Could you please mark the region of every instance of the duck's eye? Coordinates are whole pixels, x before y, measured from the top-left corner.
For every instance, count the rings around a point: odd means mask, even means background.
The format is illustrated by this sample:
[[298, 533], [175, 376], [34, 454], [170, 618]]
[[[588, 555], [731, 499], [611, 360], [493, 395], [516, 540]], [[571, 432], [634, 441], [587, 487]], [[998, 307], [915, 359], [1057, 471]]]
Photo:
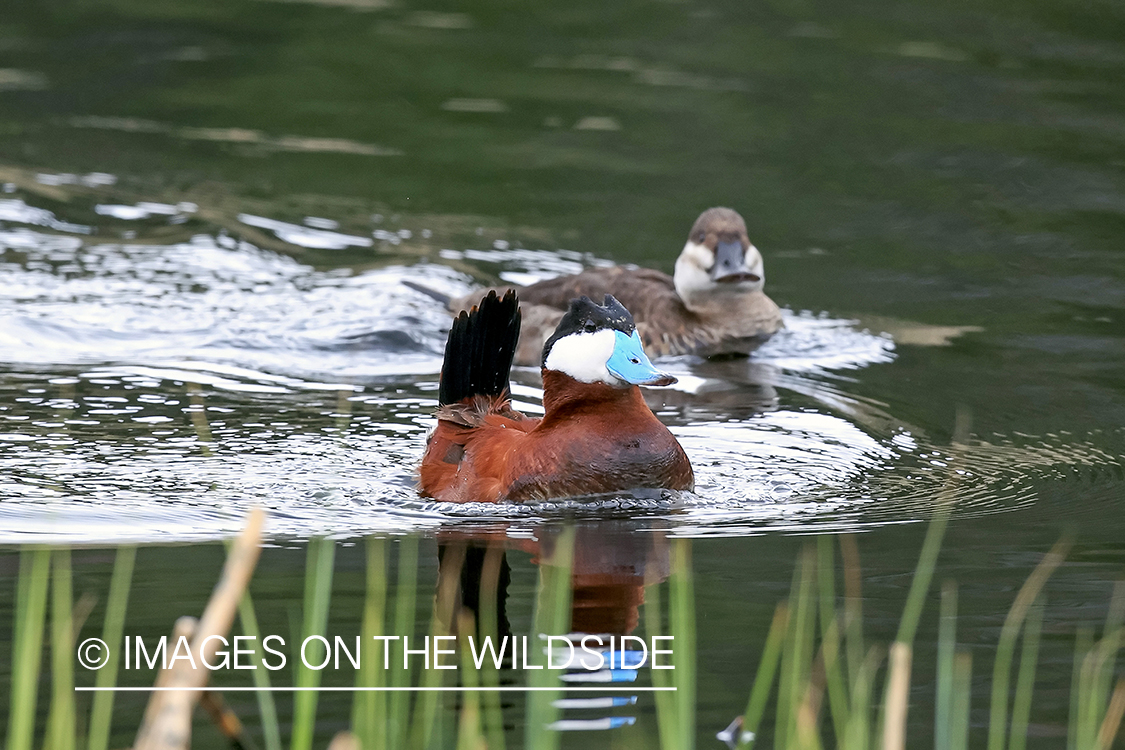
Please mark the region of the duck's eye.
[[634, 364], [639, 364], [640, 362], [638, 358], [631, 358], [630, 361]]
[[705, 232], [698, 232], [695, 236], [694, 241], [698, 244], [702, 244], [705, 239]]
[[596, 332], [597, 328], [596, 324], [591, 321], [587, 321], [583, 327], [583, 331], [587, 333], [591, 333]]

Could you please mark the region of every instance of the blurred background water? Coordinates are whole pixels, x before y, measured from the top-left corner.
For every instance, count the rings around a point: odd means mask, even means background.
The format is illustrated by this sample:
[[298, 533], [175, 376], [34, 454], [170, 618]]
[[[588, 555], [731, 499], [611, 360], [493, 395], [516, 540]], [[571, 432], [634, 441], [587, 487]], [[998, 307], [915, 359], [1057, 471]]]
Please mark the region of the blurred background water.
[[[0, 591], [14, 588], [15, 545], [59, 541], [97, 548], [123, 541], [146, 543], [135, 581], [148, 603], [131, 611], [130, 626], [166, 633], [172, 613], [195, 612], [217, 573], [218, 541], [238, 529], [248, 507], [265, 505], [276, 549], [257, 574], [280, 609], [301, 590], [286, 562], [310, 535], [421, 537], [424, 551], [447, 529], [497, 529], [517, 540], [576, 508], [449, 507], [420, 500], [413, 479], [433, 408], [448, 314], [403, 279], [457, 294], [501, 280], [523, 283], [600, 264], [633, 263], [669, 271], [696, 214], [714, 204], [739, 209], [766, 263], [766, 291], [785, 308], [786, 329], [747, 361], [664, 363], [682, 378], [677, 390], [652, 390], [649, 402], [683, 443], [697, 469], [698, 492], [673, 503], [637, 496], [580, 512], [696, 539], [701, 739], [738, 714], [774, 602], [785, 595], [804, 534], [860, 530], [870, 614], [889, 640], [933, 502], [954, 471], [962, 479], [939, 574], [960, 580], [970, 639], [987, 653], [1014, 589], [1060, 532], [1073, 530], [1079, 545], [1050, 587], [1049, 634], [1103, 618], [1110, 586], [1125, 565], [1125, 10], [1114, 2], [787, 2], [465, 3], [16, 0], [0, 13], [0, 537]], [[1031, 745], [1056, 746], [1055, 723], [1066, 712], [1069, 641], [1061, 639], [1041, 678], [1050, 686]], [[516, 399], [533, 413], [541, 397], [535, 371], [516, 371]], [[107, 556], [94, 548], [74, 558], [91, 583], [108, 580]], [[957, 410], [972, 417], [969, 440], [950, 447]], [[514, 585], [526, 592], [532, 563], [521, 557]], [[924, 708], [911, 714], [913, 733], [925, 730]]]

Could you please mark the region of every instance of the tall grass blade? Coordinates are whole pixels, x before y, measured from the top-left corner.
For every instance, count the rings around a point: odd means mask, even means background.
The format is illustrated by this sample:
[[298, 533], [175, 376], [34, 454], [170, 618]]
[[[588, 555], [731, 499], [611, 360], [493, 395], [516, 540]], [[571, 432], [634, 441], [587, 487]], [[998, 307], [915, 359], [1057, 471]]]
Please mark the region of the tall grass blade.
[[[335, 546], [333, 541], [328, 539], [317, 539], [310, 541], [307, 555], [303, 610], [302, 641], [310, 635], [322, 635], [326, 633], [333, 575]], [[292, 750], [311, 750], [315, 727], [318, 693], [312, 689], [295, 693], [291, 746]], [[310, 688], [319, 686], [321, 672], [308, 668], [299, 657], [295, 664], [295, 682], [298, 687]], [[305, 652], [310, 663], [318, 664], [323, 657], [318, 643], [313, 642]], [[298, 653], [302, 649], [298, 643]]]
[[[927, 531], [911, 583], [903, 613], [892, 649], [892, 667], [887, 673], [877, 730], [887, 739], [886, 710], [892, 704], [891, 687], [892, 679], [906, 680], [906, 690], [909, 690], [909, 669], [904, 673], [895, 671], [894, 647], [901, 644], [911, 650], [945, 533], [955, 500], [954, 494], [959, 476], [956, 469], [960, 461], [962, 451], [969, 438], [971, 416], [967, 408], [959, 405], [956, 414], [952, 444], [952, 459], [949, 472], [937, 500], [937, 509]], [[898, 669], [909, 666], [910, 660], [902, 658], [900, 650]]]
[[7, 746], [8, 750], [31, 750], [34, 732], [37, 696], [42, 654], [42, 643], [46, 612], [46, 604], [49, 581], [51, 552], [48, 548], [26, 548], [21, 550], [15, 614], [13, 658]]
[[1040, 593], [1047, 580], [1062, 562], [1071, 546], [1070, 537], [1065, 537], [1057, 542], [1038, 564], [1019, 591], [1002, 628], [993, 673], [988, 743], [988, 750], [1003, 750], [1008, 718], [1007, 707], [1011, 664], [1014, 652], [1015, 641], [1027, 612]]
[[[659, 746], [665, 750], [675, 749], [679, 731], [677, 727], [678, 720], [673, 695], [669, 692], [653, 692], [653, 698], [655, 703]], [[658, 581], [646, 587], [644, 609], [645, 631], [650, 643], [654, 642], [653, 637], [664, 636], [662, 602], [662, 584]], [[650, 670], [653, 687], [664, 688], [672, 687], [672, 677], [664, 670]]]
[[[463, 694], [457, 734], [457, 750], [479, 750], [487, 746], [482, 729], [481, 702], [480, 693], [471, 690], [479, 685], [478, 673], [474, 666], [471, 651], [466, 641], [460, 644], [461, 658], [461, 668], [460, 672], [464, 686], [471, 689]], [[475, 622], [469, 610], [463, 608], [458, 616], [458, 630], [462, 638], [475, 632]]]
[[1084, 750], [1094, 747], [1098, 726], [1098, 719], [1100, 707], [1095, 698], [1098, 655], [1098, 644], [1095, 644], [1086, 655], [1082, 662], [1081, 679], [1083, 687], [1082, 705], [1078, 718], [1078, 747]]
[[943, 505], [931, 520], [911, 583], [899, 628], [895, 640], [908, 646], [912, 646], [925, 601], [932, 579], [950, 513], [949, 505]]
[[47, 723], [45, 747], [55, 750], [72, 750], [75, 746], [76, 720], [74, 681], [74, 624], [72, 614], [73, 593], [70, 549], [58, 548], [52, 554], [51, 625], [52, 697]]
[[872, 698], [875, 682], [875, 674], [882, 659], [882, 653], [878, 647], [872, 646], [863, 662], [859, 664], [853, 686], [851, 711], [849, 715], [846, 733], [846, 744], [841, 746], [850, 750], [868, 750], [871, 733], [870, 725]]
[[[394, 635], [415, 637], [417, 592], [418, 559], [418, 537], [412, 535], [402, 538], [398, 544], [398, 567], [395, 594], [395, 624]], [[390, 740], [389, 745], [395, 749], [405, 747], [409, 725], [410, 694], [404, 691], [391, 692], [389, 700], [387, 734]], [[391, 654], [391, 664], [390, 683], [392, 687], [401, 688], [409, 685], [411, 672], [402, 666], [401, 652]]]
[[669, 584], [669, 603], [670, 629], [676, 645], [673, 678], [677, 688], [674, 693], [678, 709], [677, 727], [679, 734], [679, 747], [688, 750], [694, 746], [695, 733], [696, 683], [695, 667], [696, 641], [695, 607], [691, 555], [691, 541], [687, 539], [676, 539], [671, 546], [671, 574]]
[[[536, 600], [533, 631], [529, 643], [529, 654], [533, 663], [543, 663], [542, 644], [539, 635], [558, 635], [567, 632], [570, 622], [571, 594], [571, 577], [575, 530], [569, 525], [558, 537], [550, 554], [542, 556], [539, 565], [540, 581]], [[527, 703], [525, 745], [530, 750], [550, 750], [559, 746], [559, 734], [546, 728], [557, 719], [559, 710], [553, 704], [559, 696], [558, 691], [536, 691], [528, 694]], [[558, 670], [541, 669], [528, 671], [528, 681], [532, 687], [557, 687], [559, 683]]]
[[1125, 581], [1119, 581], [1115, 586], [1102, 638], [1097, 647], [1097, 660], [1091, 700], [1094, 708], [1090, 720], [1093, 724], [1099, 724], [1103, 721], [1102, 708], [1106, 703], [1112, 683], [1115, 665], [1122, 641], [1122, 625], [1125, 618]]
[[957, 587], [953, 581], [945, 581], [942, 588], [938, 643], [938, 655], [935, 718], [935, 750], [951, 750], [952, 710], [954, 695], [953, 677], [956, 640], [957, 596]]
[[[485, 637], [492, 637], [495, 643], [499, 638], [499, 593], [501, 574], [504, 563], [504, 550], [502, 546], [490, 545], [486, 551], [481, 573], [480, 610], [480, 636]], [[486, 691], [482, 696], [485, 730], [488, 750], [505, 750], [503, 718], [499, 691]], [[488, 687], [498, 687], [500, 683], [499, 671], [491, 660], [485, 659], [482, 665], [482, 683]]]
[[799, 676], [803, 667], [800, 661], [800, 634], [804, 627], [802, 616], [807, 617], [807, 603], [802, 595], [808, 592], [805, 584], [806, 574], [807, 546], [793, 571], [788, 608], [793, 615], [789, 620], [785, 640], [783, 644], [774, 730], [774, 750], [784, 750], [789, 747], [792, 737], [792, 728], [800, 687]]
[[835, 598], [834, 551], [834, 539], [829, 535], [821, 534], [817, 540], [818, 564], [817, 576], [820, 594], [820, 617], [826, 689], [835, 734], [838, 746], [844, 740], [849, 709], [849, 700], [840, 657], [840, 620], [836, 613]]
[[[124, 625], [136, 555], [136, 548], [132, 546], [122, 546], [117, 549], [108, 596], [103, 626], [102, 639], [107, 645], [112, 658], [97, 672], [95, 687], [104, 688], [115, 686], [120, 662], [119, 658], [124, 630]], [[111, 691], [96, 692], [93, 698], [87, 745], [87, 750], [107, 750], [109, 741], [115, 693]]]
[[817, 680], [811, 680], [807, 685], [804, 695], [796, 713], [797, 717], [795, 732], [798, 750], [821, 750], [822, 746], [819, 734], [818, 717], [821, 699], [823, 695], [823, 685]]
[[1080, 746], [1080, 732], [1082, 725], [1081, 717], [1085, 714], [1087, 699], [1088, 686], [1083, 676], [1083, 667], [1087, 656], [1093, 648], [1093, 630], [1088, 627], [1080, 627], [1077, 632], [1075, 652], [1072, 672], [1070, 713], [1069, 714], [1067, 750], [1077, 750]]
[[953, 683], [954, 687], [950, 718], [949, 746], [950, 750], [967, 750], [970, 724], [972, 657], [970, 652], [966, 651], [955, 654], [953, 668]]
[[822, 638], [827, 634], [835, 613], [835, 579], [834, 544], [832, 536], [827, 534], [822, 534], [817, 537], [817, 581], [819, 589], [820, 601], [819, 612]]
[[[447, 547], [439, 569], [438, 585], [431, 616], [430, 639], [451, 634], [453, 629], [454, 608], [457, 598], [466, 551], [464, 543]], [[419, 685], [427, 689], [420, 693], [415, 705], [411, 744], [417, 750], [424, 750], [430, 747], [440, 717], [438, 710], [441, 693], [431, 689], [443, 686], [446, 670], [440, 669], [431, 661], [428, 669], [423, 669]], [[414, 649], [420, 648], [415, 644]]]
[[[255, 694], [259, 710], [264, 743], [266, 750], [281, 750], [282, 746], [278, 716], [273, 694], [269, 689], [271, 685], [268, 671], [263, 665], [263, 651], [255, 648], [252, 655], [252, 662], [256, 668], [251, 672], [254, 684], [258, 689]], [[243, 634], [253, 639], [252, 643], [261, 643], [261, 636], [252, 599], [247, 589], [239, 603], [239, 620]]]
[[1040, 636], [1043, 617], [1044, 604], [1041, 596], [1030, 609], [1024, 631], [1021, 648], [1021, 656], [1014, 699], [1009, 740], [1009, 750], [1025, 750], [1036, 668], [1038, 660]]
[[845, 626], [846, 650], [848, 662], [849, 682], [854, 688], [861, 667], [865, 659], [865, 652], [862, 629], [862, 579], [859, 553], [855, 534], [841, 534], [839, 539], [843, 563], [845, 594]]
[[1120, 678], [1111, 697], [1106, 715], [1099, 732], [1098, 741], [1098, 750], [1110, 750], [1125, 714], [1125, 678]]
[[[375, 639], [384, 635], [386, 598], [386, 552], [384, 540], [370, 537], [367, 541], [366, 590], [361, 630], [361, 651], [364, 655], [355, 679], [358, 687], [382, 687], [385, 661], [383, 649], [388, 647], [386, 641], [379, 641]], [[353, 698], [352, 729], [364, 750], [385, 750], [387, 737], [385, 733], [386, 721], [386, 693], [373, 691], [362, 691], [355, 694]]]
[[743, 718], [742, 732], [739, 747], [744, 748], [752, 747], [757, 735], [762, 717], [774, 680], [781, 654], [782, 645], [788, 625], [789, 613], [788, 606], [784, 603], [779, 603], [776, 607]]

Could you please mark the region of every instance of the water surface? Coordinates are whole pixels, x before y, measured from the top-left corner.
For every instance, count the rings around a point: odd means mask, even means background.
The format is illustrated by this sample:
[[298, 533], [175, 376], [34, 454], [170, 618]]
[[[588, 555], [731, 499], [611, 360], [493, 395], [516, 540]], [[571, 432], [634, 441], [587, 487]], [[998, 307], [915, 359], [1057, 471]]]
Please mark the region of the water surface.
[[[831, 8], [784, 2], [532, 6], [118, 1], [61, 8], [17, 3], [0, 24], [0, 544], [63, 542], [95, 548], [78, 554], [80, 586], [103, 591], [109, 575], [104, 545], [143, 542], [131, 627], [167, 633], [170, 613], [198, 612], [217, 575], [218, 547], [254, 504], [268, 508], [271, 543], [256, 580], [267, 622], [298, 602], [304, 539], [325, 534], [341, 540], [339, 581], [352, 581], [364, 564], [352, 545], [365, 534], [423, 540], [422, 578], [435, 580], [434, 540], [448, 533], [499, 533], [512, 541], [513, 600], [527, 600], [537, 571], [522, 542], [564, 515], [646, 536], [693, 537], [699, 626], [699, 744], [741, 712], [773, 604], [785, 595], [805, 535], [859, 530], [872, 639], [892, 638], [924, 528], [942, 494], [954, 496], [953, 521], [937, 574], [962, 582], [963, 639], [976, 653], [975, 732], [986, 720], [985, 669], [1013, 592], [1057, 536], [1070, 530], [1079, 544], [1051, 585], [1034, 746], [1055, 747], [1067, 700], [1074, 628], [1103, 621], [1111, 583], [1125, 567], [1125, 338], [1125, 172], [1125, 15], [1112, 3], [924, 5], [874, 0]], [[622, 497], [598, 507], [450, 507], [418, 498], [413, 474], [430, 426], [448, 317], [439, 304], [403, 285], [405, 279], [456, 295], [501, 280], [522, 283], [612, 262], [670, 269], [695, 215], [712, 204], [741, 210], [766, 261], [766, 291], [785, 308], [786, 329], [748, 361], [666, 361], [682, 383], [647, 395], [694, 461], [699, 486], [689, 497]], [[935, 613], [928, 609], [919, 638], [911, 737], [928, 742]], [[541, 400], [537, 372], [515, 371], [515, 398], [532, 414]], [[346, 623], [356, 619], [360, 584], [341, 583], [338, 610]], [[15, 556], [0, 565], [4, 589], [14, 586]], [[324, 715], [345, 721], [346, 704], [324, 701]]]

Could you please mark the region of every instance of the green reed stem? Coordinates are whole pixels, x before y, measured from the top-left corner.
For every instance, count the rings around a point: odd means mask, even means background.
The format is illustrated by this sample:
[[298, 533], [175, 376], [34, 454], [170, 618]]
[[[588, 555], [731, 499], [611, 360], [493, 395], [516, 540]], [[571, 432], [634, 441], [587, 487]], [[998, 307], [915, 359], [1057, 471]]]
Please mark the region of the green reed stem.
[[1039, 646], [1044, 607], [1043, 597], [1039, 597], [1030, 609], [1024, 631], [1021, 647], [1021, 656], [1013, 705], [1008, 750], [1025, 750], [1035, 675], [1039, 652]]
[[674, 693], [678, 708], [679, 747], [688, 750], [694, 746], [696, 706], [696, 633], [694, 587], [692, 570], [691, 543], [690, 539], [676, 539], [671, 546], [671, 574], [669, 584], [669, 600], [670, 630], [676, 644], [675, 658], [676, 668], [672, 675], [677, 688]]
[[935, 515], [929, 526], [911, 584], [903, 614], [895, 640], [908, 645], [912, 645], [933, 575], [950, 514], [949, 506], [943, 506]]
[[[472, 654], [467, 642], [460, 644], [461, 658], [461, 676], [465, 687], [470, 689], [462, 694], [462, 704], [459, 718], [456, 750], [479, 750], [487, 745], [482, 729], [482, 718], [480, 693], [471, 690], [479, 685], [478, 674], [473, 663]], [[458, 617], [458, 630], [463, 638], [475, 632], [474, 618], [468, 610], [463, 609]]]
[[882, 652], [878, 647], [872, 646], [864, 659], [857, 667], [852, 694], [852, 709], [850, 713], [846, 733], [847, 742], [840, 747], [858, 750], [865, 750], [869, 747], [870, 729], [870, 717], [875, 674], [882, 659]]
[[73, 591], [70, 549], [58, 548], [52, 552], [51, 618], [52, 698], [48, 716], [45, 743], [45, 747], [55, 750], [74, 750], [76, 736], [76, 719], [74, 681], [74, 623], [72, 615]]
[[820, 594], [820, 617], [826, 688], [837, 744], [842, 743], [845, 735], [849, 703], [846, 682], [841, 664], [840, 618], [836, 611], [835, 601], [834, 540], [832, 536], [822, 534], [817, 537], [818, 566], [817, 575]]
[[801, 595], [804, 573], [803, 554], [794, 568], [787, 610], [794, 615], [789, 618], [785, 639], [782, 648], [778, 693], [775, 710], [774, 740], [774, 750], [784, 750], [789, 747], [791, 715], [795, 707], [793, 692], [800, 688], [794, 686], [801, 666], [797, 663], [798, 649], [798, 634], [800, 630], [796, 615], [801, 614]]
[[[673, 695], [669, 692], [653, 692], [654, 703], [655, 701], [658, 734], [660, 741], [659, 746], [665, 750], [675, 749], [679, 732], [677, 725], [678, 720]], [[644, 608], [645, 630], [651, 644], [654, 637], [664, 635], [662, 619], [662, 584], [657, 581], [646, 587]], [[653, 687], [664, 688], [672, 686], [672, 679], [666, 670], [650, 670]]]
[[1122, 641], [1122, 626], [1125, 619], [1125, 581], [1120, 581], [1115, 585], [1102, 639], [1098, 645], [1096, 675], [1093, 691], [1093, 703], [1096, 707], [1095, 721], [1100, 725], [1104, 717], [1103, 708], [1106, 704], [1113, 682], [1114, 668]]
[[[749, 748], [753, 746], [780, 661], [783, 641], [788, 627], [789, 609], [785, 603], [779, 603], [776, 608], [766, 640], [743, 718], [742, 730], [739, 740], [739, 748]], [[669, 745], [661, 744], [665, 747], [672, 747]]]
[[[259, 711], [266, 750], [281, 750], [282, 746], [278, 716], [273, 693], [269, 690], [271, 683], [268, 670], [263, 666], [263, 649], [255, 648], [252, 655], [252, 662], [255, 668], [252, 672], [252, 679], [257, 690], [255, 694]], [[252, 598], [247, 589], [239, 603], [239, 620], [243, 634], [253, 639], [254, 643], [261, 645], [261, 635]]]
[[1076, 643], [1072, 673], [1070, 714], [1069, 714], [1067, 750], [1075, 750], [1085, 746], [1081, 744], [1083, 723], [1081, 718], [1085, 712], [1088, 687], [1083, 676], [1083, 667], [1087, 656], [1093, 648], [1094, 635], [1092, 629], [1084, 626], [1078, 629], [1076, 637]]
[[[307, 556], [303, 608], [302, 641], [309, 636], [326, 634], [328, 614], [331, 595], [335, 550], [334, 542], [328, 539], [317, 539], [309, 542]], [[318, 694], [314, 689], [295, 693], [291, 750], [311, 750], [315, 728]], [[295, 664], [295, 682], [298, 687], [310, 688], [320, 686], [320, 672], [306, 667], [300, 656], [301, 644], [297, 644], [298, 657]], [[319, 663], [321, 655], [315, 645], [305, 651], [309, 660], [313, 664]]]
[[970, 722], [972, 659], [971, 652], [963, 651], [954, 655], [952, 683], [953, 687], [953, 696], [950, 708], [949, 750], [967, 750]]
[[1084, 659], [1082, 669], [1082, 680], [1085, 687], [1085, 698], [1079, 718], [1079, 748], [1094, 748], [1098, 727], [1098, 718], [1100, 711], [1100, 705], [1095, 698], [1096, 688], [1099, 643], [1095, 643]]
[[1121, 677], [1117, 683], [1109, 702], [1105, 718], [1100, 728], [1097, 741], [1099, 750], [1109, 750], [1112, 746], [1125, 714], [1125, 677]]
[[[395, 635], [415, 637], [418, 564], [418, 537], [408, 536], [401, 539], [398, 544], [398, 566], [395, 599]], [[391, 692], [389, 701], [387, 733], [390, 748], [405, 748], [409, 723], [410, 694], [404, 691]], [[403, 667], [398, 654], [392, 654], [391, 660], [392, 668], [390, 678], [391, 687], [401, 688], [409, 685], [411, 672]]]
[[952, 742], [952, 715], [954, 695], [954, 686], [953, 682], [956, 639], [957, 601], [957, 587], [953, 581], [945, 581], [942, 587], [938, 645], [937, 681], [935, 708], [935, 750], [949, 750]]
[[802, 552], [798, 569], [795, 575], [795, 592], [791, 596], [793, 610], [796, 614], [791, 621], [790, 636], [786, 654], [783, 658], [782, 684], [779, 690], [778, 705], [779, 713], [775, 741], [781, 739], [781, 747], [787, 747], [798, 742], [797, 731], [798, 715], [806, 693], [814, 655], [817, 598], [815, 592], [816, 563], [813, 549], [807, 544]]
[[817, 536], [817, 578], [820, 598], [819, 605], [819, 612], [822, 638], [827, 634], [835, 613], [834, 541], [830, 535], [822, 534]]
[[1016, 639], [1026, 614], [1052, 573], [1062, 562], [1071, 545], [1070, 539], [1064, 537], [1052, 547], [1022, 586], [1009, 612], [1001, 631], [993, 673], [988, 744], [988, 750], [1003, 750], [1007, 723], [1007, 703], [1011, 665]]
[[13, 661], [7, 746], [7, 750], [31, 750], [33, 739], [42, 644], [50, 570], [51, 551], [47, 548], [26, 548], [21, 551], [15, 615]]
[[[100, 688], [115, 687], [120, 661], [119, 657], [137, 549], [131, 545], [117, 548], [108, 596], [103, 626], [102, 639], [107, 645], [112, 658], [97, 672], [95, 686]], [[87, 744], [87, 750], [107, 750], [110, 734], [115, 693], [109, 690], [95, 693], [93, 698]]]
[[[367, 539], [366, 580], [366, 590], [361, 630], [361, 651], [364, 655], [356, 679], [357, 687], [382, 687], [383, 683], [386, 642], [374, 640], [384, 634], [385, 620], [387, 575], [386, 564], [386, 546], [384, 540], [372, 537]], [[352, 729], [364, 750], [384, 750], [387, 746], [386, 723], [386, 693], [373, 691], [356, 692], [353, 698]]]
[[[502, 546], [488, 546], [482, 567], [479, 602], [481, 610], [479, 628], [481, 638], [491, 637], [495, 643], [499, 641], [498, 602], [500, 577], [504, 560], [504, 550]], [[504, 750], [505, 746], [502, 708], [499, 691], [483, 692], [484, 720], [488, 750]], [[498, 687], [500, 683], [499, 670], [491, 660], [485, 659], [482, 665], [482, 681], [485, 686]]]
[[[461, 544], [448, 547], [441, 562], [438, 578], [438, 585], [431, 616], [430, 637], [432, 643], [437, 636], [449, 636], [453, 629], [454, 608], [457, 598], [466, 551], [465, 546]], [[430, 747], [439, 718], [439, 692], [431, 689], [442, 686], [446, 670], [437, 668], [434, 662], [429, 662], [429, 669], [423, 669], [420, 684], [425, 690], [419, 696], [415, 705], [411, 742], [415, 750], [424, 750]], [[442, 744], [439, 736], [438, 746]], [[433, 655], [433, 646], [429, 652]], [[434, 654], [435, 661], [438, 657]]]
[[[573, 526], [568, 526], [558, 537], [550, 554], [542, 557], [539, 564], [539, 585], [536, 599], [533, 631], [529, 640], [529, 649], [534, 649], [533, 663], [543, 663], [541, 635], [561, 635], [570, 628], [571, 578], [575, 532]], [[530, 750], [550, 750], [558, 747], [560, 739], [559, 733], [546, 728], [557, 719], [559, 711], [553, 704], [559, 696], [558, 691], [538, 691], [529, 693], [527, 699], [525, 745]], [[528, 671], [528, 683], [534, 687], [558, 687], [560, 670], [544, 669]]]
[[845, 624], [846, 650], [848, 662], [849, 683], [854, 686], [859, 670], [865, 659], [862, 626], [862, 579], [859, 553], [855, 534], [840, 534], [839, 539], [843, 563], [845, 596]]

